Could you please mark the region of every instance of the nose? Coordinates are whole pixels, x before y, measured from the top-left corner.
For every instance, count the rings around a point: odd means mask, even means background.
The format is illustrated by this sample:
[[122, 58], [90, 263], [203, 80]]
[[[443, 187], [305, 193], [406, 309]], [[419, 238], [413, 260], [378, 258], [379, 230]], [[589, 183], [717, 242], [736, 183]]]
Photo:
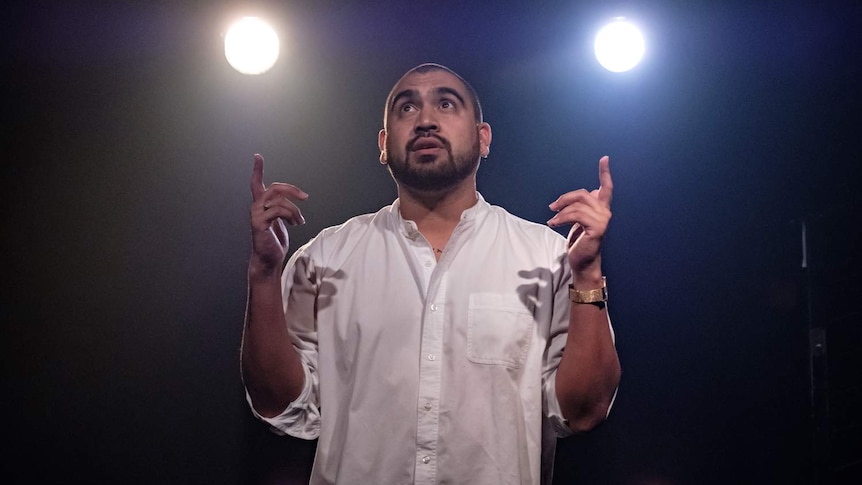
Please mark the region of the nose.
[[417, 134], [427, 136], [434, 132], [438, 131], [439, 127], [435, 119], [432, 114], [427, 111], [423, 111], [422, 116], [418, 118], [416, 125], [414, 130]]

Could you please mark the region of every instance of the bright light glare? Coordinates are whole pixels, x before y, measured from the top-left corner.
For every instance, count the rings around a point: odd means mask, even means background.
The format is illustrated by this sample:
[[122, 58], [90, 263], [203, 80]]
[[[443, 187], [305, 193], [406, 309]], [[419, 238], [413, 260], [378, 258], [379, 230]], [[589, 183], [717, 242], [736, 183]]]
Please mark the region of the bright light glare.
[[595, 55], [600, 64], [609, 71], [616, 72], [625, 72], [636, 66], [642, 58], [645, 51], [644, 39], [638, 29], [623, 18], [618, 18], [600, 30], [596, 37], [595, 44]]
[[257, 17], [244, 17], [229, 28], [225, 36], [225, 56], [229, 64], [240, 73], [252, 75], [261, 74], [270, 69], [275, 63], [279, 54], [279, 40], [277, 35], [271, 27]]

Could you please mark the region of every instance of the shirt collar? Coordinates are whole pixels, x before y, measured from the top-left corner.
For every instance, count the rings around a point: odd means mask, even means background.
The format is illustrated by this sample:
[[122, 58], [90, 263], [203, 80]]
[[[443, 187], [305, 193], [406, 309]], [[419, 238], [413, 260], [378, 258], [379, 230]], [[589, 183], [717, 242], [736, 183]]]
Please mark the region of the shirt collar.
[[[394, 227], [399, 229], [405, 236], [411, 239], [416, 239], [420, 234], [418, 227], [414, 221], [404, 219], [400, 213], [400, 199], [396, 199], [390, 207], [389, 214], [389, 218]], [[463, 211], [460, 219], [462, 222], [473, 221], [490, 211], [490, 206], [479, 192], [476, 192], [477, 202], [471, 207]]]

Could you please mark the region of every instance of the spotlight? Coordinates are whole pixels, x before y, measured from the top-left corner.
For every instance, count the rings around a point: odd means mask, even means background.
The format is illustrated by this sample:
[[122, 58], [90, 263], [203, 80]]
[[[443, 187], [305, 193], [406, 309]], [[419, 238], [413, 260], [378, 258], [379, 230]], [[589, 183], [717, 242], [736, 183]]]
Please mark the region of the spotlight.
[[262, 20], [256, 17], [244, 17], [230, 27], [224, 38], [225, 44], [225, 56], [229, 64], [240, 73], [251, 75], [263, 74], [275, 64], [279, 54], [279, 39], [274, 30]]
[[601, 29], [596, 37], [594, 48], [596, 57], [599, 63], [606, 69], [613, 72], [625, 72], [636, 66], [642, 58], [645, 50], [645, 46], [643, 37], [637, 28], [622, 17], [617, 17], [612, 22]]

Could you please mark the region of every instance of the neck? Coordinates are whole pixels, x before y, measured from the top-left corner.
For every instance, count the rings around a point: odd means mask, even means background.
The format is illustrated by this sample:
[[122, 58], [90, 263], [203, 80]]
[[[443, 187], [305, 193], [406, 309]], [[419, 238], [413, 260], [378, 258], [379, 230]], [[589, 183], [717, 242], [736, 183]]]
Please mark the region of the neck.
[[469, 178], [451, 190], [431, 193], [425, 192], [420, 192], [398, 185], [398, 191], [401, 215], [405, 219], [415, 221], [420, 232], [430, 240], [446, 240], [457, 225], [463, 212], [467, 209], [475, 205], [478, 199], [476, 193], [475, 178]]

